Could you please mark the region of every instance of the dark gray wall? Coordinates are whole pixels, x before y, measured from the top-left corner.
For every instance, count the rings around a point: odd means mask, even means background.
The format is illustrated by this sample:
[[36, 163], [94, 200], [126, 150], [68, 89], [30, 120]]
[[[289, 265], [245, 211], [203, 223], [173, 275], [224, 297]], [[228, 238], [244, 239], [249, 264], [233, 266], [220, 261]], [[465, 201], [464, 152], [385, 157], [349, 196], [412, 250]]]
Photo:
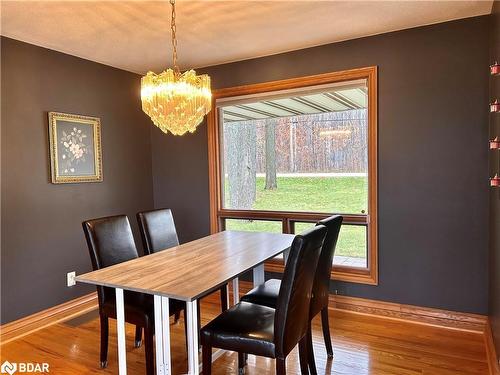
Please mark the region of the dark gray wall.
[[154, 199], [155, 208], [162, 208], [167, 207], [171, 208], [175, 217], [175, 222], [180, 242], [187, 242], [204, 236], [210, 233], [208, 215], [209, 204], [208, 189], [208, 143], [206, 133], [206, 126], [202, 125], [195, 133], [179, 137], [165, 134], [160, 130], [152, 125], [151, 129]]
[[[355, 40], [201, 69], [211, 75], [214, 89], [374, 65], [379, 66], [379, 286], [367, 286], [337, 282], [332, 287], [342, 294], [453, 310], [487, 314], [488, 307], [488, 151], [486, 146], [488, 138], [488, 100], [489, 16], [484, 16]], [[182, 137], [166, 136], [156, 129], [151, 130], [155, 207], [173, 207], [182, 241], [209, 234], [207, 142], [206, 126], [202, 125], [195, 134]]]
[[[150, 132], [151, 122], [141, 111], [140, 98], [140, 77], [134, 74], [6, 38], [1, 38], [2, 147], [1, 152], [2, 201], [1, 216], [2, 223], [1, 302], [2, 324], [63, 302], [94, 290], [90, 287], [77, 286], [66, 288], [66, 273], [70, 271], [81, 273], [92, 269], [81, 226], [82, 220], [113, 214], [127, 213], [135, 227], [135, 212], [153, 207]], [[101, 117], [104, 182], [96, 183], [55, 185], [50, 183], [48, 151], [48, 110]]]
[[[489, 306], [490, 318], [496, 349], [496, 353], [500, 355], [500, 188], [490, 188], [490, 195], [490, 285]], [[500, 62], [500, 0], [494, 3], [491, 19], [491, 39], [490, 60], [492, 64], [495, 61]], [[498, 151], [490, 151], [490, 174], [500, 173], [500, 155]], [[490, 77], [490, 95], [491, 99], [500, 98], [500, 76]], [[494, 114], [490, 116], [490, 131], [491, 137], [500, 136], [500, 114]]]

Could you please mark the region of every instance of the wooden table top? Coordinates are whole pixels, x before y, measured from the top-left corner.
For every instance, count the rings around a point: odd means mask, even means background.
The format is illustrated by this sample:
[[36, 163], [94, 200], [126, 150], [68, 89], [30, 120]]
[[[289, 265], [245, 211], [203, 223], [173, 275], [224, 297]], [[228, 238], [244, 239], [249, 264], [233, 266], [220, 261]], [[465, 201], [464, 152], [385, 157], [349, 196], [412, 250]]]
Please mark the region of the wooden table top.
[[290, 234], [284, 234], [253, 232], [224, 231], [162, 251], [81, 275], [76, 278], [77, 282], [106, 286], [168, 297], [186, 301], [192, 301], [201, 297], [210, 291], [215, 290], [234, 278], [247, 271], [278, 255], [291, 246], [294, 236]]

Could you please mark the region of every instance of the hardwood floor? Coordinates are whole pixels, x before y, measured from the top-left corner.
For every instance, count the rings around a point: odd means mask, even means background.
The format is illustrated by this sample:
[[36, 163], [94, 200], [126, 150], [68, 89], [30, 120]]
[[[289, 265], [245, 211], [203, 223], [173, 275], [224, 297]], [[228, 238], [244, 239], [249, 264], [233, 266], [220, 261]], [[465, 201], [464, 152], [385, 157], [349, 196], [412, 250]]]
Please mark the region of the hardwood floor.
[[[482, 334], [434, 327], [336, 310], [330, 310], [332, 340], [334, 347], [334, 360], [327, 361], [322, 338], [319, 319], [314, 320], [314, 346], [319, 374], [365, 375], [449, 375], [454, 374], [489, 375], [484, 340]], [[117, 374], [116, 333], [114, 321], [110, 326], [109, 366], [104, 370], [99, 369], [99, 322], [95, 311], [78, 318], [46, 328], [1, 346], [1, 362], [8, 360], [12, 362], [49, 362], [51, 374]], [[182, 318], [179, 323], [172, 326], [172, 351], [174, 375], [186, 372], [186, 356]], [[145, 373], [144, 348], [133, 349], [134, 326], [127, 325], [127, 357], [129, 374], [141, 374]], [[227, 352], [213, 364], [213, 375], [237, 374], [237, 355]], [[274, 361], [260, 357], [249, 356], [247, 374], [252, 375], [274, 374]], [[202, 300], [202, 325], [220, 311], [218, 293]], [[287, 368], [289, 374], [299, 374], [297, 350], [288, 357]]]

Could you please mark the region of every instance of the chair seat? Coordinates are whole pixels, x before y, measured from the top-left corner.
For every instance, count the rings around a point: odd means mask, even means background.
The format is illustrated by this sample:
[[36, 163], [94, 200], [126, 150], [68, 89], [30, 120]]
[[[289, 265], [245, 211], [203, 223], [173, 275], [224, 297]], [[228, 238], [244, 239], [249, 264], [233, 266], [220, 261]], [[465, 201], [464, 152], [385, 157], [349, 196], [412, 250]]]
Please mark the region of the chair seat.
[[243, 301], [257, 304], [273, 308], [275, 308], [277, 303], [280, 288], [281, 284], [281, 281], [277, 279], [271, 279], [260, 285], [250, 291], [240, 299]]
[[[124, 300], [125, 320], [130, 323], [144, 326], [149, 325], [154, 326], [154, 299], [152, 295], [130, 291], [124, 291]], [[116, 318], [116, 305], [113, 288], [110, 291], [106, 290], [107, 299], [102, 308], [106, 315], [112, 318]], [[169, 299], [169, 310], [170, 316], [186, 307], [184, 302], [172, 299]]]
[[264, 306], [245, 302], [241, 302], [224, 312], [201, 329], [201, 340], [203, 345], [240, 352], [275, 358], [274, 329], [274, 325], [275, 309]]

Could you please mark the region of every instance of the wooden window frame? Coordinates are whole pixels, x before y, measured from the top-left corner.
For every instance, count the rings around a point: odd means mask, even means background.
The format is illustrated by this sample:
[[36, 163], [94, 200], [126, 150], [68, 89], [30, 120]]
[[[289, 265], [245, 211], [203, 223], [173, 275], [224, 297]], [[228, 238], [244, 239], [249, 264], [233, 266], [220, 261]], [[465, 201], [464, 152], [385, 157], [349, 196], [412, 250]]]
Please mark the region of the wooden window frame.
[[[223, 209], [222, 204], [222, 191], [220, 145], [220, 133], [216, 103], [217, 99], [266, 93], [283, 90], [294, 89], [361, 79], [366, 79], [368, 90], [368, 215], [362, 215], [342, 214], [344, 218], [344, 224], [359, 225], [367, 225], [367, 268], [363, 269], [334, 265], [332, 269], [332, 279], [350, 282], [374, 285], [378, 285], [378, 230], [377, 209], [378, 203], [377, 182], [378, 148], [377, 121], [377, 66], [367, 67], [297, 78], [219, 89], [212, 92], [212, 109], [207, 118], [209, 182], [210, 210], [210, 229], [212, 234], [225, 229], [225, 219], [246, 219], [276, 221], [282, 221], [283, 233], [293, 233], [294, 222], [315, 222], [331, 215], [322, 213]], [[273, 272], [283, 272], [284, 265], [282, 260], [276, 259], [266, 262], [266, 270]]]

